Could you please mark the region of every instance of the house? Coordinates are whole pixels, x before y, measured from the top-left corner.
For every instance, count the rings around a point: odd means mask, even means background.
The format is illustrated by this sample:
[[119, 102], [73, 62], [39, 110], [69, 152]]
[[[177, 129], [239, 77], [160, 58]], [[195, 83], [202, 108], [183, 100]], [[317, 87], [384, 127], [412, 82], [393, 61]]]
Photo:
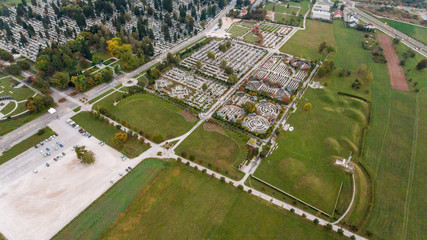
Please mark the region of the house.
[[313, 7], [312, 11], [311, 18], [316, 19], [331, 20], [330, 6], [322, 4], [316, 3]]
[[334, 18], [342, 18], [343, 16], [343, 12], [340, 10], [336, 10], [333, 14]]
[[364, 27], [366, 30], [373, 31], [371, 30], [375, 29], [375, 26], [371, 23], [366, 24]]
[[344, 9], [344, 13], [343, 16], [344, 20], [349, 27], [353, 27], [353, 28], [357, 26], [359, 22], [359, 20], [357, 14], [353, 12], [347, 11], [349, 10]]

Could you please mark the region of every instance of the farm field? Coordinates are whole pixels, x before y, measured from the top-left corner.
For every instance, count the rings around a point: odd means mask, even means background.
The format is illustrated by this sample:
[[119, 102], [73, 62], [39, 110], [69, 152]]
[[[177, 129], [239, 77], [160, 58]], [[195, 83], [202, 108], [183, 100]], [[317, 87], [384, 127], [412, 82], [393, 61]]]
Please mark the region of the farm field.
[[46, 127], [43, 134], [39, 135], [37, 133], [30, 137], [17, 144], [7, 151], [2, 152], [4, 153], [0, 156], [0, 165], [8, 161], [34, 146], [40, 142], [53, 135], [54, 131], [48, 127]]
[[333, 24], [326, 23], [318, 21], [311, 20], [307, 20], [307, 30], [303, 31], [299, 31], [288, 41], [280, 48], [280, 52], [287, 53], [312, 60], [320, 59], [323, 60], [325, 55], [318, 52], [320, 42], [325, 42], [335, 47], [335, 41], [333, 31]]
[[150, 147], [146, 144], [141, 143], [136, 139], [128, 136], [127, 140], [124, 144], [120, 145], [114, 144], [113, 140], [116, 133], [124, 132], [105, 122], [95, 118], [96, 117], [88, 112], [80, 112], [72, 118], [74, 121], [91, 134], [97, 138], [103, 141], [108, 145], [114, 148], [128, 157], [133, 158], [138, 156]]
[[179, 145], [175, 151], [179, 156], [185, 151], [187, 160], [191, 156], [195, 157], [195, 162], [235, 179], [239, 179], [242, 177], [242, 173], [236, 169], [240, 166], [238, 165], [246, 159], [247, 150], [245, 145], [247, 140], [243, 138], [240, 134], [216, 125], [205, 123], [197, 128], [194, 132]]
[[182, 110], [176, 106], [157, 97], [148, 94], [134, 95], [121, 100], [115, 107], [113, 104], [114, 100], [122, 94], [114, 93], [96, 104], [95, 108], [98, 106], [103, 107], [117, 119], [121, 122], [123, 120], [132, 126], [131, 129], [137, 128], [139, 133], [140, 129], [143, 131], [143, 135], [150, 139], [157, 136], [164, 140], [179, 136], [190, 130], [195, 123], [186, 121], [183, 115], [180, 114]]
[[425, 44], [427, 44], [427, 28], [416, 26], [406, 23], [389, 19], [382, 18], [378, 19], [382, 21], [382, 22], [386, 22], [388, 25], [405, 34], [416, 39], [417, 40], [424, 43]]
[[[168, 163], [158, 160], [146, 160], [136, 167], [131, 174], [119, 182], [61, 231], [54, 239], [72, 238], [77, 239], [169, 239], [275, 239], [285, 235], [295, 239], [342, 239], [338, 234], [326, 231], [323, 227], [317, 227], [312, 223], [278, 208], [238, 190], [234, 187], [222, 184], [217, 180], [185, 166], [172, 162]], [[264, 224], [257, 224], [259, 219], [263, 219]]]
[[[427, 157], [424, 149], [426, 136], [425, 113], [420, 111], [417, 119], [416, 114], [416, 95], [419, 99], [418, 110], [421, 106], [421, 98], [425, 98], [425, 94], [407, 93], [391, 89], [386, 65], [373, 62], [369, 50], [358, 51], [354, 48], [345, 48], [345, 51], [341, 46], [356, 45], [360, 38], [356, 35], [356, 31], [339, 26], [340, 22], [334, 22], [334, 28], [335, 40], [337, 44], [337, 52], [334, 60], [337, 67], [353, 69], [362, 63], [366, 64], [372, 72], [374, 77], [370, 89], [370, 95], [363, 91], [358, 90], [360, 96], [371, 99], [371, 113], [369, 126], [366, 133], [360, 162], [367, 170], [371, 177], [374, 191], [372, 210], [365, 222], [366, 217], [358, 204], [354, 205], [359, 210], [351, 215], [348, 221], [353, 224], [359, 224], [360, 233], [367, 235], [373, 239], [422, 239], [426, 234], [426, 230], [421, 228], [424, 214], [422, 205], [425, 197], [422, 182], [426, 180], [425, 171], [425, 165], [421, 160]], [[426, 84], [421, 79], [422, 72], [418, 72], [413, 69], [416, 59], [409, 58], [405, 67], [405, 74], [408, 69], [412, 69], [409, 73], [412, 78], [420, 84]], [[398, 55], [404, 54], [398, 45]], [[352, 90], [355, 95], [358, 91]]]

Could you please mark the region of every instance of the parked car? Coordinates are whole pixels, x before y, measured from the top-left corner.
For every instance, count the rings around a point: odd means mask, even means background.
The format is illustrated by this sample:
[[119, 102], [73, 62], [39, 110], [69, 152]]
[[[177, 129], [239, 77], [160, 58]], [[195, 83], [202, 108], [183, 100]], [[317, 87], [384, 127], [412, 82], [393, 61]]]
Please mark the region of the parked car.
[[54, 161], [57, 161], [57, 158], [53, 158]]
[[62, 152], [62, 156], [65, 156], [66, 155], [65, 152]]
[[58, 145], [62, 148], [64, 146], [61, 144]]
[[46, 151], [50, 151], [50, 149], [48, 148], [46, 148]]
[[36, 145], [33, 147], [38, 148], [38, 146]]
[[39, 143], [42, 147], [44, 144], [44, 142], [42, 141]]
[[46, 163], [46, 166], [49, 167], [50, 166], [49, 163]]
[[38, 173], [38, 170], [36, 169], [33, 170], [34, 173]]
[[91, 138], [93, 136], [90, 134], [89, 133], [88, 138]]

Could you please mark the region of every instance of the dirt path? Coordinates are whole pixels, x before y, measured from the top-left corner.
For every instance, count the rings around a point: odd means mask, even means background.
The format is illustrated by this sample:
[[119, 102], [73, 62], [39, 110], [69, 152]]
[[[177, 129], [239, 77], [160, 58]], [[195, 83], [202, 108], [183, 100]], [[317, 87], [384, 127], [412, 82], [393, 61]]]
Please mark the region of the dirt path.
[[400, 67], [400, 62], [396, 53], [392, 45], [392, 42], [389, 36], [382, 33], [378, 33], [378, 39], [384, 52], [387, 62], [387, 66], [391, 84], [391, 88], [403, 91], [409, 91], [408, 83], [405, 77], [404, 72], [401, 66]]

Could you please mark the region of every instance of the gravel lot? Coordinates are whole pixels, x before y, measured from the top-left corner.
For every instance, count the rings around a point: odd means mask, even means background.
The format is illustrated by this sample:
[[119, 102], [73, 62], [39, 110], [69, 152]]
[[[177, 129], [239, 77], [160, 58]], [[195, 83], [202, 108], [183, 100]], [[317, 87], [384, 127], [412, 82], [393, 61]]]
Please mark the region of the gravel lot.
[[[108, 146], [100, 146], [97, 138], [87, 138], [78, 133], [76, 129], [71, 128], [65, 121], [68, 117], [64, 116], [61, 120], [56, 120], [48, 125], [60, 136], [48, 143], [51, 147], [57, 140], [64, 144], [64, 148], [54, 151], [56, 157], [63, 150], [67, 155], [56, 162], [52, 160], [53, 156], [44, 158], [40, 153], [40, 148], [36, 149], [34, 147], [12, 160], [0, 166], [0, 232], [10, 240], [17, 239], [21, 240], [30, 239], [49, 239], [59, 231], [69, 222], [101, 195], [111, 186], [110, 180], [116, 181], [121, 178], [118, 173], [126, 173], [125, 169], [129, 166], [133, 167], [140, 162], [141, 157], [136, 160], [121, 160], [121, 154]], [[80, 163], [72, 149], [73, 144], [84, 145], [96, 154], [96, 161], [93, 165], [85, 166]], [[46, 167], [45, 163], [49, 161], [50, 167]], [[34, 169], [38, 169], [38, 173], [33, 173]]]

